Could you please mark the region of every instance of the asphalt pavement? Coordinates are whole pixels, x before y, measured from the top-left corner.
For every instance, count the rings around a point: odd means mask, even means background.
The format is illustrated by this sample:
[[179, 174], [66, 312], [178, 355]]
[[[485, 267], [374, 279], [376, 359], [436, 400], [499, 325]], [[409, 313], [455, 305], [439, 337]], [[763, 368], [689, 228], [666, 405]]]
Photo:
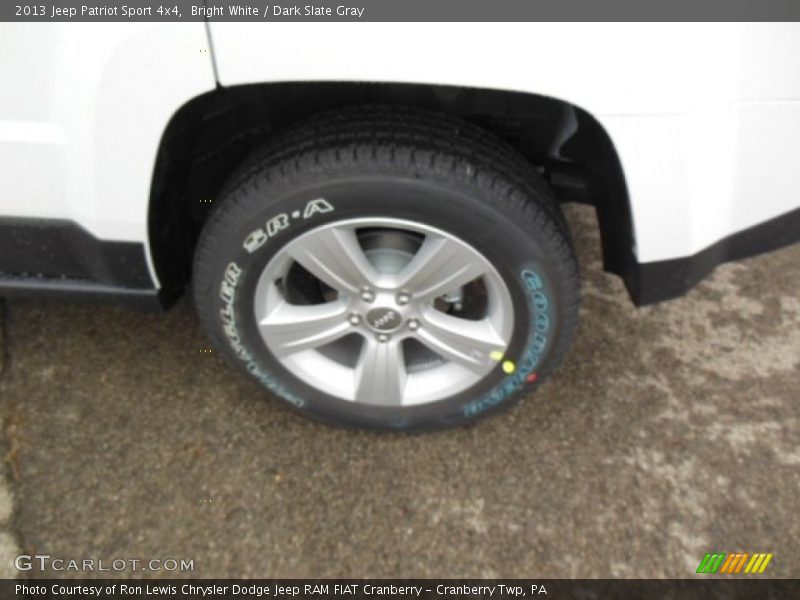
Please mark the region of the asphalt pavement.
[[[69, 559], [192, 560], [192, 572], [123, 570], [119, 575], [229, 577], [692, 577], [705, 552], [773, 552], [765, 577], [800, 577], [800, 246], [722, 267], [684, 298], [641, 309], [634, 308], [618, 278], [602, 272], [593, 210], [571, 206], [568, 211], [584, 276], [582, 319], [573, 348], [559, 372], [513, 410], [471, 427], [424, 435], [380, 434], [342, 430], [304, 420], [223, 362], [208, 346], [188, 299], [164, 315], [143, 314], [126, 307], [20, 300], [5, 304], [0, 392], [8, 489], [15, 497], [7, 531], [26, 553]], [[34, 569], [22, 576], [55, 574]], [[61, 571], [56, 576], [80, 576], [79, 572]]]

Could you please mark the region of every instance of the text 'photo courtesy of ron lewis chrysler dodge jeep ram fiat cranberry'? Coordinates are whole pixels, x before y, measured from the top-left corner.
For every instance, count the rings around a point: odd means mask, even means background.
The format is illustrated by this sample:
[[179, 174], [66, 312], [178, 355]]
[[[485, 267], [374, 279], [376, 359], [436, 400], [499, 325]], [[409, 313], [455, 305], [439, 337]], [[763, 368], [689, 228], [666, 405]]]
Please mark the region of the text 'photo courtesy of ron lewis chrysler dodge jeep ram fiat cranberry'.
[[329, 423], [384, 430], [421, 431], [468, 423], [501, 411], [542, 384], [565, 356], [578, 321], [581, 278], [562, 204], [570, 201], [595, 207], [605, 269], [623, 280], [633, 304], [648, 305], [679, 297], [721, 264], [777, 249], [800, 239], [800, 25], [792, 23], [338, 23], [273, 23], [267, 33], [261, 24], [209, 20], [190, 22], [48, 22], [47, 18], [0, 24], [0, 297], [41, 296], [115, 300], [163, 310], [188, 293], [214, 348], [234, 366], [300, 413]]

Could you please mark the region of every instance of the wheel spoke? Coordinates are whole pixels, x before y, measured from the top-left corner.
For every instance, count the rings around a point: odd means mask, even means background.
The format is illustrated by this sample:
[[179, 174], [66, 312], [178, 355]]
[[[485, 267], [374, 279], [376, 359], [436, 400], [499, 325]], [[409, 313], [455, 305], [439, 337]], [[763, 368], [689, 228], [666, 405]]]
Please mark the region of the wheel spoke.
[[485, 373], [495, 362], [491, 355], [496, 352], [504, 353], [506, 344], [497, 332], [489, 319], [484, 319], [476, 321], [454, 317], [431, 308], [426, 311], [424, 323], [417, 333], [420, 341], [447, 360], [460, 364], [477, 373]]
[[383, 343], [368, 339], [363, 346], [355, 371], [356, 402], [388, 406], [401, 406], [407, 377], [402, 348], [402, 343], [398, 338]]
[[365, 285], [374, 285], [379, 276], [377, 272], [369, 262], [360, 245], [353, 229], [337, 228], [324, 229], [302, 238], [289, 251], [290, 255], [309, 272], [337, 291], [356, 293]]
[[432, 299], [454, 290], [470, 282], [484, 274], [486, 269], [482, 261], [476, 261], [474, 253], [455, 241], [443, 237], [428, 235], [412, 260], [399, 275], [400, 287], [413, 291], [414, 297], [423, 300]]
[[270, 342], [270, 346], [275, 354], [281, 357], [301, 351], [319, 347], [339, 339], [349, 332], [351, 327], [347, 320], [347, 307], [341, 302], [337, 301], [314, 305], [293, 305], [282, 300], [259, 324], [263, 336]]

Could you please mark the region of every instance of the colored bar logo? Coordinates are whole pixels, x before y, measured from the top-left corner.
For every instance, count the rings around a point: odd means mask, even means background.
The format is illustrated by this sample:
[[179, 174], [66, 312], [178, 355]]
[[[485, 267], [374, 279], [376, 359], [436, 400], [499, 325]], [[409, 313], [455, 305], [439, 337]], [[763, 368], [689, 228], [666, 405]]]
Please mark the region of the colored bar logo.
[[696, 574], [759, 574], [764, 573], [767, 566], [773, 557], [773, 553], [756, 553], [752, 554], [746, 553], [707, 553], [697, 568]]

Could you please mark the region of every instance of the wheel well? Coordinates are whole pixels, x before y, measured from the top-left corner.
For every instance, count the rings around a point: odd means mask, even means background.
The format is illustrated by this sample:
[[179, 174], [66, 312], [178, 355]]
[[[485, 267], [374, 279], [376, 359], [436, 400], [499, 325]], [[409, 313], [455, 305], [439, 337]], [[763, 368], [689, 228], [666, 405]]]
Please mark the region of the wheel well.
[[524, 93], [433, 85], [334, 82], [259, 84], [220, 88], [189, 100], [173, 115], [162, 137], [154, 169], [148, 217], [148, 226], [154, 264], [166, 302], [175, 299], [188, 283], [196, 240], [215, 198], [235, 167], [273, 132], [322, 111], [362, 104], [410, 106], [443, 112], [471, 122], [493, 132], [526, 156], [549, 181], [560, 201], [586, 202], [596, 207], [600, 225], [605, 270], [621, 275], [629, 284], [634, 276], [633, 228], [624, 175], [613, 144], [601, 125], [588, 112], [558, 99]]

